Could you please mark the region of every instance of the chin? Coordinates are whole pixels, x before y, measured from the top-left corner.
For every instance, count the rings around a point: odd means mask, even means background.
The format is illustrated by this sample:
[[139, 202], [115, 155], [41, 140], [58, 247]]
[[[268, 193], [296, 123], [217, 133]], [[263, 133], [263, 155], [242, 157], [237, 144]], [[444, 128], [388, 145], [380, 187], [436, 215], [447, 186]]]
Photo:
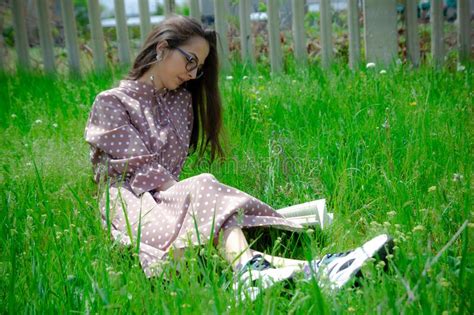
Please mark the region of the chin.
[[178, 86], [179, 85], [165, 85], [165, 87], [168, 91], [176, 89]]
[[173, 84], [171, 84], [165, 87], [169, 90], [174, 90], [180, 87], [181, 86], [183, 85], [177, 82]]

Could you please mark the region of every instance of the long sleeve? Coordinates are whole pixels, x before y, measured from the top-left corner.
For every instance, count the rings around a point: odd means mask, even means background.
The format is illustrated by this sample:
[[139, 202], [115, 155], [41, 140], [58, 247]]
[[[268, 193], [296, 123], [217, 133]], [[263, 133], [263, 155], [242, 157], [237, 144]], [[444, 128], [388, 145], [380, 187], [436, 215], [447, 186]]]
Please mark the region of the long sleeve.
[[151, 152], [137, 129], [131, 122], [131, 118], [129, 113], [117, 96], [109, 93], [101, 93], [96, 97], [90, 114], [85, 132], [85, 140], [91, 145], [93, 149], [101, 151], [106, 157], [106, 162], [109, 168], [108, 173], [124, 174], [130, 178], [130, 184], [134, 193], [138, 195], [144, 192], [155, 189], [159, 190], [161, 186], [171, 181], [177, 181], [177, 178], [166, 169], [161, 163], [161, 152]]

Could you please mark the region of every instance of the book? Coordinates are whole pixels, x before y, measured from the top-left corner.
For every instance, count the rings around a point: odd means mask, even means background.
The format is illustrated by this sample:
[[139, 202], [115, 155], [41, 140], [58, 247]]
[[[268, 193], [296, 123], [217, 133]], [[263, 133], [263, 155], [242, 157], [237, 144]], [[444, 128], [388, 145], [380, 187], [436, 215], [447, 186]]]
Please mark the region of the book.
[[333, 217], [333, 213], [328, 213], [326, 207], [326, 203], [325, 199], [320, 199], [312, 201], [283, 208], [275, 210], [280, 214], [287, 219], [295, 223], [300, 224], [306, 226], [319, 225], [323, 229], [332, 223]]

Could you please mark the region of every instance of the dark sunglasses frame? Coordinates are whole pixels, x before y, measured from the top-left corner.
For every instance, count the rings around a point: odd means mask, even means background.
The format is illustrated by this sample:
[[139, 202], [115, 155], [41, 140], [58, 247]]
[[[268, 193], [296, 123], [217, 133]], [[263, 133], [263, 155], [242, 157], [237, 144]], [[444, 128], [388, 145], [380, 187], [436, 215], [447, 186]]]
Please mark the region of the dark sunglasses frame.
[[[185, 66], [187, 71], [190, 72], [197, 68], [196, 78], [194, 79], [198, 79], [203, 76], [204, 73], [201, 66], [200, 68], [198, 65], [198, 62], [194, 56], [189, 53], [178, 47], [175, 47], [175, 49], [179, 51], [186, 59], [187, 61], [186, 66]], [[195, 63], [195, 66], [192, 64]]]

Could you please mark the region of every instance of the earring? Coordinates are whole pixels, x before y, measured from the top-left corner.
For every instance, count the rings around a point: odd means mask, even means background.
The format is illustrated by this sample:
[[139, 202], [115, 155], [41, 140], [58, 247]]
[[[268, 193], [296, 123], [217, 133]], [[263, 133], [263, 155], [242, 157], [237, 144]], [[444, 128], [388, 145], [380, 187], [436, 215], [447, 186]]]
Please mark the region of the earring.
[[163, 59], [161, 51], [160, 53], [157, 53], [156, 58], [157, 61], [161, 61]]

